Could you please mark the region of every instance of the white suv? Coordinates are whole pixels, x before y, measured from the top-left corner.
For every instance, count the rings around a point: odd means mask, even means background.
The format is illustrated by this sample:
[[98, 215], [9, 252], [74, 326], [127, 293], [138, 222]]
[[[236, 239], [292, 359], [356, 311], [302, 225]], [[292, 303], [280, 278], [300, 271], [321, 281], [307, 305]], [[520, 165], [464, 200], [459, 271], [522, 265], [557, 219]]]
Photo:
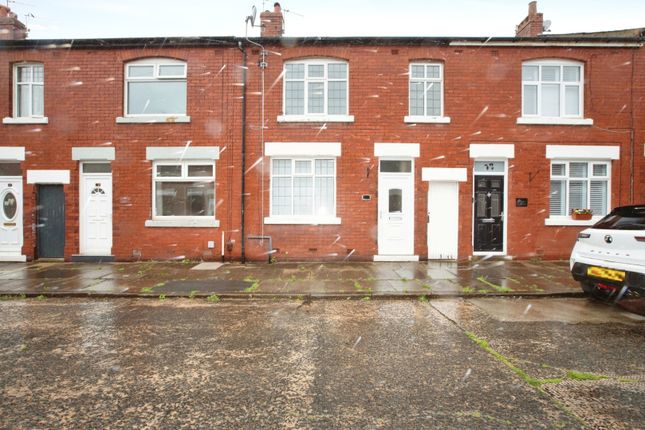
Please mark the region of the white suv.
[[586, 229], [579, 233], [570, 258], [570, 268], [574, 279], [580, 282], [583, 290], [588, 294], [601, 299], [612, 299], [617, 301], [626, 296], [645, 297], [645, 205], [617, 207], [592, 227]]

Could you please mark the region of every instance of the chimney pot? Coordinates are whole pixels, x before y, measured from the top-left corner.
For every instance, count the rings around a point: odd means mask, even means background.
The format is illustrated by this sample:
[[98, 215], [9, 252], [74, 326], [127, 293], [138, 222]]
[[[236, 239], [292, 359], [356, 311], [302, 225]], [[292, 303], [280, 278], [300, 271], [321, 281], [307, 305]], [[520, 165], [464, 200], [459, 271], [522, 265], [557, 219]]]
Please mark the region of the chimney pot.
[[261, 30], [261, 37], [281, 37], [284, 32], [284, 20], [280, 5], [277, 1], [274, 5], [274, 11], [266, 10], [260, 14]]
[[529, 16], [537, 14], [537, 1], [531, 1], [529, 4]]
[[516, 37], [534, 37], [538, 36], [543, 33], [544, 28], [543, 27], [543, 14], [537, 12], [537, 1], [531, 1], [529, 4], [528, 16], [522, 20], [520, 24], [516, 26]]

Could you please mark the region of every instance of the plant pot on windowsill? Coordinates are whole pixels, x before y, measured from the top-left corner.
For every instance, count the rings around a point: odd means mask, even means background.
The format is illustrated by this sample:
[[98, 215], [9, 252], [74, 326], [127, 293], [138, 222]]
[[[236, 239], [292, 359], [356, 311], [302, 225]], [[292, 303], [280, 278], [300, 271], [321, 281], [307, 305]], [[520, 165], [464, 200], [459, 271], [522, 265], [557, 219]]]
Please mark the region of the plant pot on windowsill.
[[592, 213], [582, 213], [572, 212], [571, 217], [574, 220], [582, 221], [591, 220], [592, 216]]

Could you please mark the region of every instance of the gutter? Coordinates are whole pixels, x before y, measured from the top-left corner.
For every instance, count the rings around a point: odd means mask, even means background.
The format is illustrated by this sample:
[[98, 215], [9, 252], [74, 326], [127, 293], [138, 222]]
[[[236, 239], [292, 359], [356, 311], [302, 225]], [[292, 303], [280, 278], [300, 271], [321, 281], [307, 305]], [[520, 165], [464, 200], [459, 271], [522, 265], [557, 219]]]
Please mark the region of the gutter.
[[539, 41], [519, 41], [515, 42], [499, 41], [452, 41], [448, 44], [451, 46], [482, 47], [482, 46], [499, 47], [564, 47], [587, 48], [640, 48], [644, 45], [642, 43], [628, 42], [571, 42]]
[[238, 41], [238, 48], [242, 53], [242, 123], [241, 146], [241, 230], [241, 256], [240, 254], [241, 263], [244, 264], [246, 259], [245, 250], [245, 208], [246, 186], [245, 182], [246, 160], [246, 111], [247, 89], [247, 52], [241, 41]]

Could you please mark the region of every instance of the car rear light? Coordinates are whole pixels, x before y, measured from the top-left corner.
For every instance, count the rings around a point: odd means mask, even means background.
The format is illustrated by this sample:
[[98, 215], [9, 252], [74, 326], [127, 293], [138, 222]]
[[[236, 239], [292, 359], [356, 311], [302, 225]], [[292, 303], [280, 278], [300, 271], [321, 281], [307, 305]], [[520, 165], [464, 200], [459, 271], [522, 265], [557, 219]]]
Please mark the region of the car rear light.
[[590, 238], [590, 233], [579, 233], [578, 235], [578, 239], [586, 239]]
[[645, 242], [645, 236], [635, 236], [635, 239], [640, 242]]
[[614, 286], [609, 285], [601, 283], [598, 283], [597, 285], [598, 289], [605, 290], [615, 291], [617, 288]]

